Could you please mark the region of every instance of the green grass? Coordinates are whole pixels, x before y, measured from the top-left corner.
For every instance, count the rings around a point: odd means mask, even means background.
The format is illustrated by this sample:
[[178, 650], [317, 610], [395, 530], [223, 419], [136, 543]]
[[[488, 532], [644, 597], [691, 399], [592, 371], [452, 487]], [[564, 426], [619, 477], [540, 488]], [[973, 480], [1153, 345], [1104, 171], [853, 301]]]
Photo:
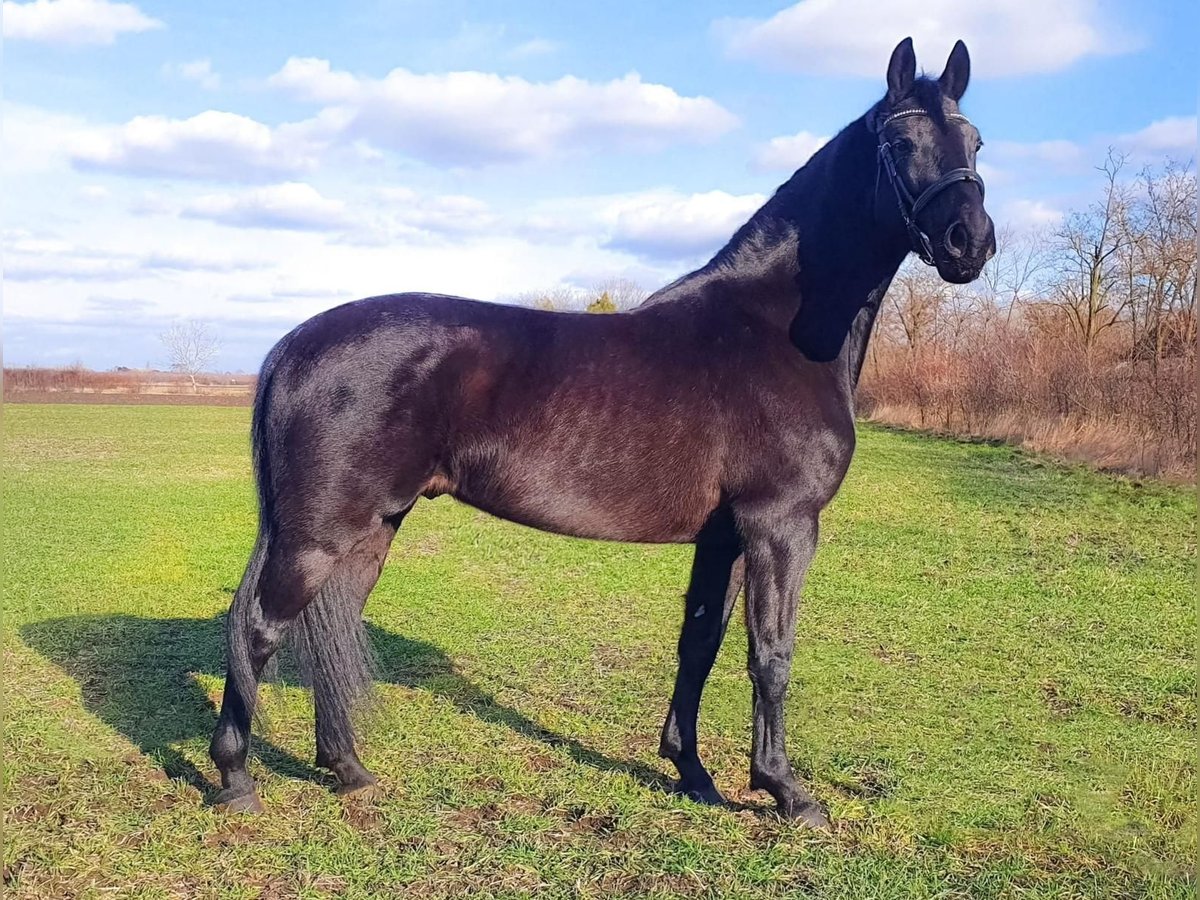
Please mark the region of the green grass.
[[701, 721], [701, 749], [718, 783], [743, 809], [702, 809], [663, 793], [667, 768], [654, 751], [671, 684], [688, 548], [597, 544], [534, 533], [445, 500], [421, 504], [406, 523], [367, 610], [383, 661], [377, 700], [367, 720], [363, 759], [386, 783], [381, 799], [342, 804], [312, 768], [311, 709], [302, 689], [275, 684], [262, 692], [269, 723], [253, 767], [269, 812], [261, 817], [221, 816], [203, 805], [214, 771], [205, 753], [221, 683], [221, 620], [252, 543], [256, 517], [248, 467], [246, 409], [167, 407], [9, 406], [5, 411], [4, 551], [6, 727], [4, 877], [11, 896], [493, 896], [1190, 897], [1196, 849], [1195, 498], [1190, 492], [1061, 467], [1002, 447], [957, 443], [864, 427], [851, 476], [825, 516], [821, 549], [806, 587], [788, 716], [793, 761], [836, 821], [831, 834], [812, 834], [774, 817], [767, 797], [748, 793], [749, 698], [743, 628], [735, 624], [709, 684]]

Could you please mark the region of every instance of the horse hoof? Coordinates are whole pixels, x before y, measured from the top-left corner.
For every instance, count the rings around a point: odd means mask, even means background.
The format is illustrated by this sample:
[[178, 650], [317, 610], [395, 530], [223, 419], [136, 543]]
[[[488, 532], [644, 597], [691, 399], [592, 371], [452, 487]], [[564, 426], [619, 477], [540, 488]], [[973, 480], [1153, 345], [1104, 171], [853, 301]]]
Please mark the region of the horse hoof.
[[813, 801], [791, 804], [788, 808], [780, 807], [780, 814], [784, 817], [804, 826], [816, 830], [829, 830], [831, 826], [829, 818], [819, 804]]
[[228, 790], [223, 790], [214, 797], [213, 808], [218, 811], [225, 813], [262, 813], [265, 809], [255, 791], [232, 792]]
[[722, 794], [711, 784], [690, 788], [682, 784], [677, 784], [672, 793], [698, 804], [710, 806], [726, 806], [726, 801]]
[[362, 781], [339, 785], [335, 790], [336, 795], [345, 799], [362, 800], [368, 801], [377, 799], [383, 795], [383, 788], [373, 779], [369, 781]]

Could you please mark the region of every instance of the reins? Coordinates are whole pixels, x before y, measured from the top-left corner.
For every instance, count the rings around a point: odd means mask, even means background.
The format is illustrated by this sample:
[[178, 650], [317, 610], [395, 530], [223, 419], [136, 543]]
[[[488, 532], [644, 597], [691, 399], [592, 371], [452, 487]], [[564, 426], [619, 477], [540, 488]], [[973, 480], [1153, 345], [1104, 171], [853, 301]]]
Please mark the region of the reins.
[[[898, 205], [913, 249], [925, 264], [934, 265], [932, 246], [929, 238], [916, 223], [916, 217], [937, 195], [952, 185], [961, 182], [971, 182], [977, 184], [983, 197], [985, 189], [983, 180], [974, 169], [963, 167], [947, 171], [918, 195], [915, 199], [899, 174], [894, 159], [890, 142], [883, 139], [883, 132], [887, 125], [900, 118], [930, 115], [925, 110], [913, 108], [897, 111], [886, 118], [879, 128], [880, 140], [878, 151], [880, 166], [887, 174], [896, 196]], [[969, 123], [969, 119], [960, 114], [951, 113], [946, 115], [947, 119]]]

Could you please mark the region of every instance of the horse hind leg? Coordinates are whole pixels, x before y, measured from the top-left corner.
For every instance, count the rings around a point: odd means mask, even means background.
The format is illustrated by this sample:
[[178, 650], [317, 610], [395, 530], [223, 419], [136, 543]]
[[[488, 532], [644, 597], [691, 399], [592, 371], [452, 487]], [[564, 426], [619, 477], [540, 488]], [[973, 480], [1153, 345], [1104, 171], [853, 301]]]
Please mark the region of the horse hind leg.
[[372, 679], [367, 640], [361, 624], [361, 608], [378, 575], [400, 517], [378, 523], [339, 554], [316, 548], [310, 541], [300, 545], [279, 535], [268, 544], [261, 536], [231, 606], [227, 632], [228, 648], [227, 676], [221, 712], [210, 746], [210, 754], [221, 774], [222, 789], [213, 800], [216, 806], [235, 811], [261, 809], [253, 781], [246, 769], [253, 715], [262, 671], [290, 631], [296, 631], [300, 661], [313, 685], [317, 711], [318, 763], [331, 769], [346, 788], [361, 787], [374, 781], [355, 756], [350, 716], [352, 705], [365, 694]]
[[233, 600], [227, 623], [227, 671], [221, 712], [210, 743], [210, 755], [220, 772], [222, 788], [213, 800], [215, 806], [234, 811], [258, 811], [262, 806], [246, 767], [259, 681], [264, 668], [281, 644], [291, 623], [316, 594], [333, 569], [332, 561], [309, 553], [299, 566], [297, 557], [278, 544], [269, 547], [265, 535], [260, 533], [245, 574]]
[[302, 670], [312, 687], [315, 711], [316, 764], [331, 771], [339, 781], [337, 793], [345, 795], [369, 789], [378, 781], [363, 765], [356, 752], [353, 711], [368, 694], [374, 679], [373, 652], [362, 618], [363, 607], [380, 574], [386, 555], [402, 515], [381, 523], [341, 558], [317, 596], [300, 615], [292, 634]]

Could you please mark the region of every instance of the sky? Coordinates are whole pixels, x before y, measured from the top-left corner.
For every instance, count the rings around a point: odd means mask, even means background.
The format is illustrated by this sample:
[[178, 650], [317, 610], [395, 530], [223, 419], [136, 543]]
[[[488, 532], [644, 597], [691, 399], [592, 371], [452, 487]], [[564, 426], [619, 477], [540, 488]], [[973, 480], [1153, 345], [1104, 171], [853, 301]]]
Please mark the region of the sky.
[[984, 135], [978, 166], [988, 185], [988, 208], [1001, 228], [1048, 227], [1097, 196], [1097, 171], [1111, 146], [1128, 157], [1131, 168], [1195, 159], [1200, 5], [1192, 0], [849, 0], [556, 3], [515, 0], [502, 4], [449, 0], [350, 0], [336, 4], [77, 0], [3, 0], [3, 337], [5, 365], [158, 366], [168, 363], [159, 335], [175, 320], [204, 320], [221, 339], [217, 371], [255, 371], [269, 347], [296, 324], [323, 309], [361, 297], [418, 289], [500, 301], [537, 290], [585, 288], [620, 277], [652, 290], [701, 265], [820, 144], [882, 97], [889, 53], [901, 38], [913, 36], [919, 67], [937, 76], [956, 38], [967, 41], [973, 74], [962, 107]]

